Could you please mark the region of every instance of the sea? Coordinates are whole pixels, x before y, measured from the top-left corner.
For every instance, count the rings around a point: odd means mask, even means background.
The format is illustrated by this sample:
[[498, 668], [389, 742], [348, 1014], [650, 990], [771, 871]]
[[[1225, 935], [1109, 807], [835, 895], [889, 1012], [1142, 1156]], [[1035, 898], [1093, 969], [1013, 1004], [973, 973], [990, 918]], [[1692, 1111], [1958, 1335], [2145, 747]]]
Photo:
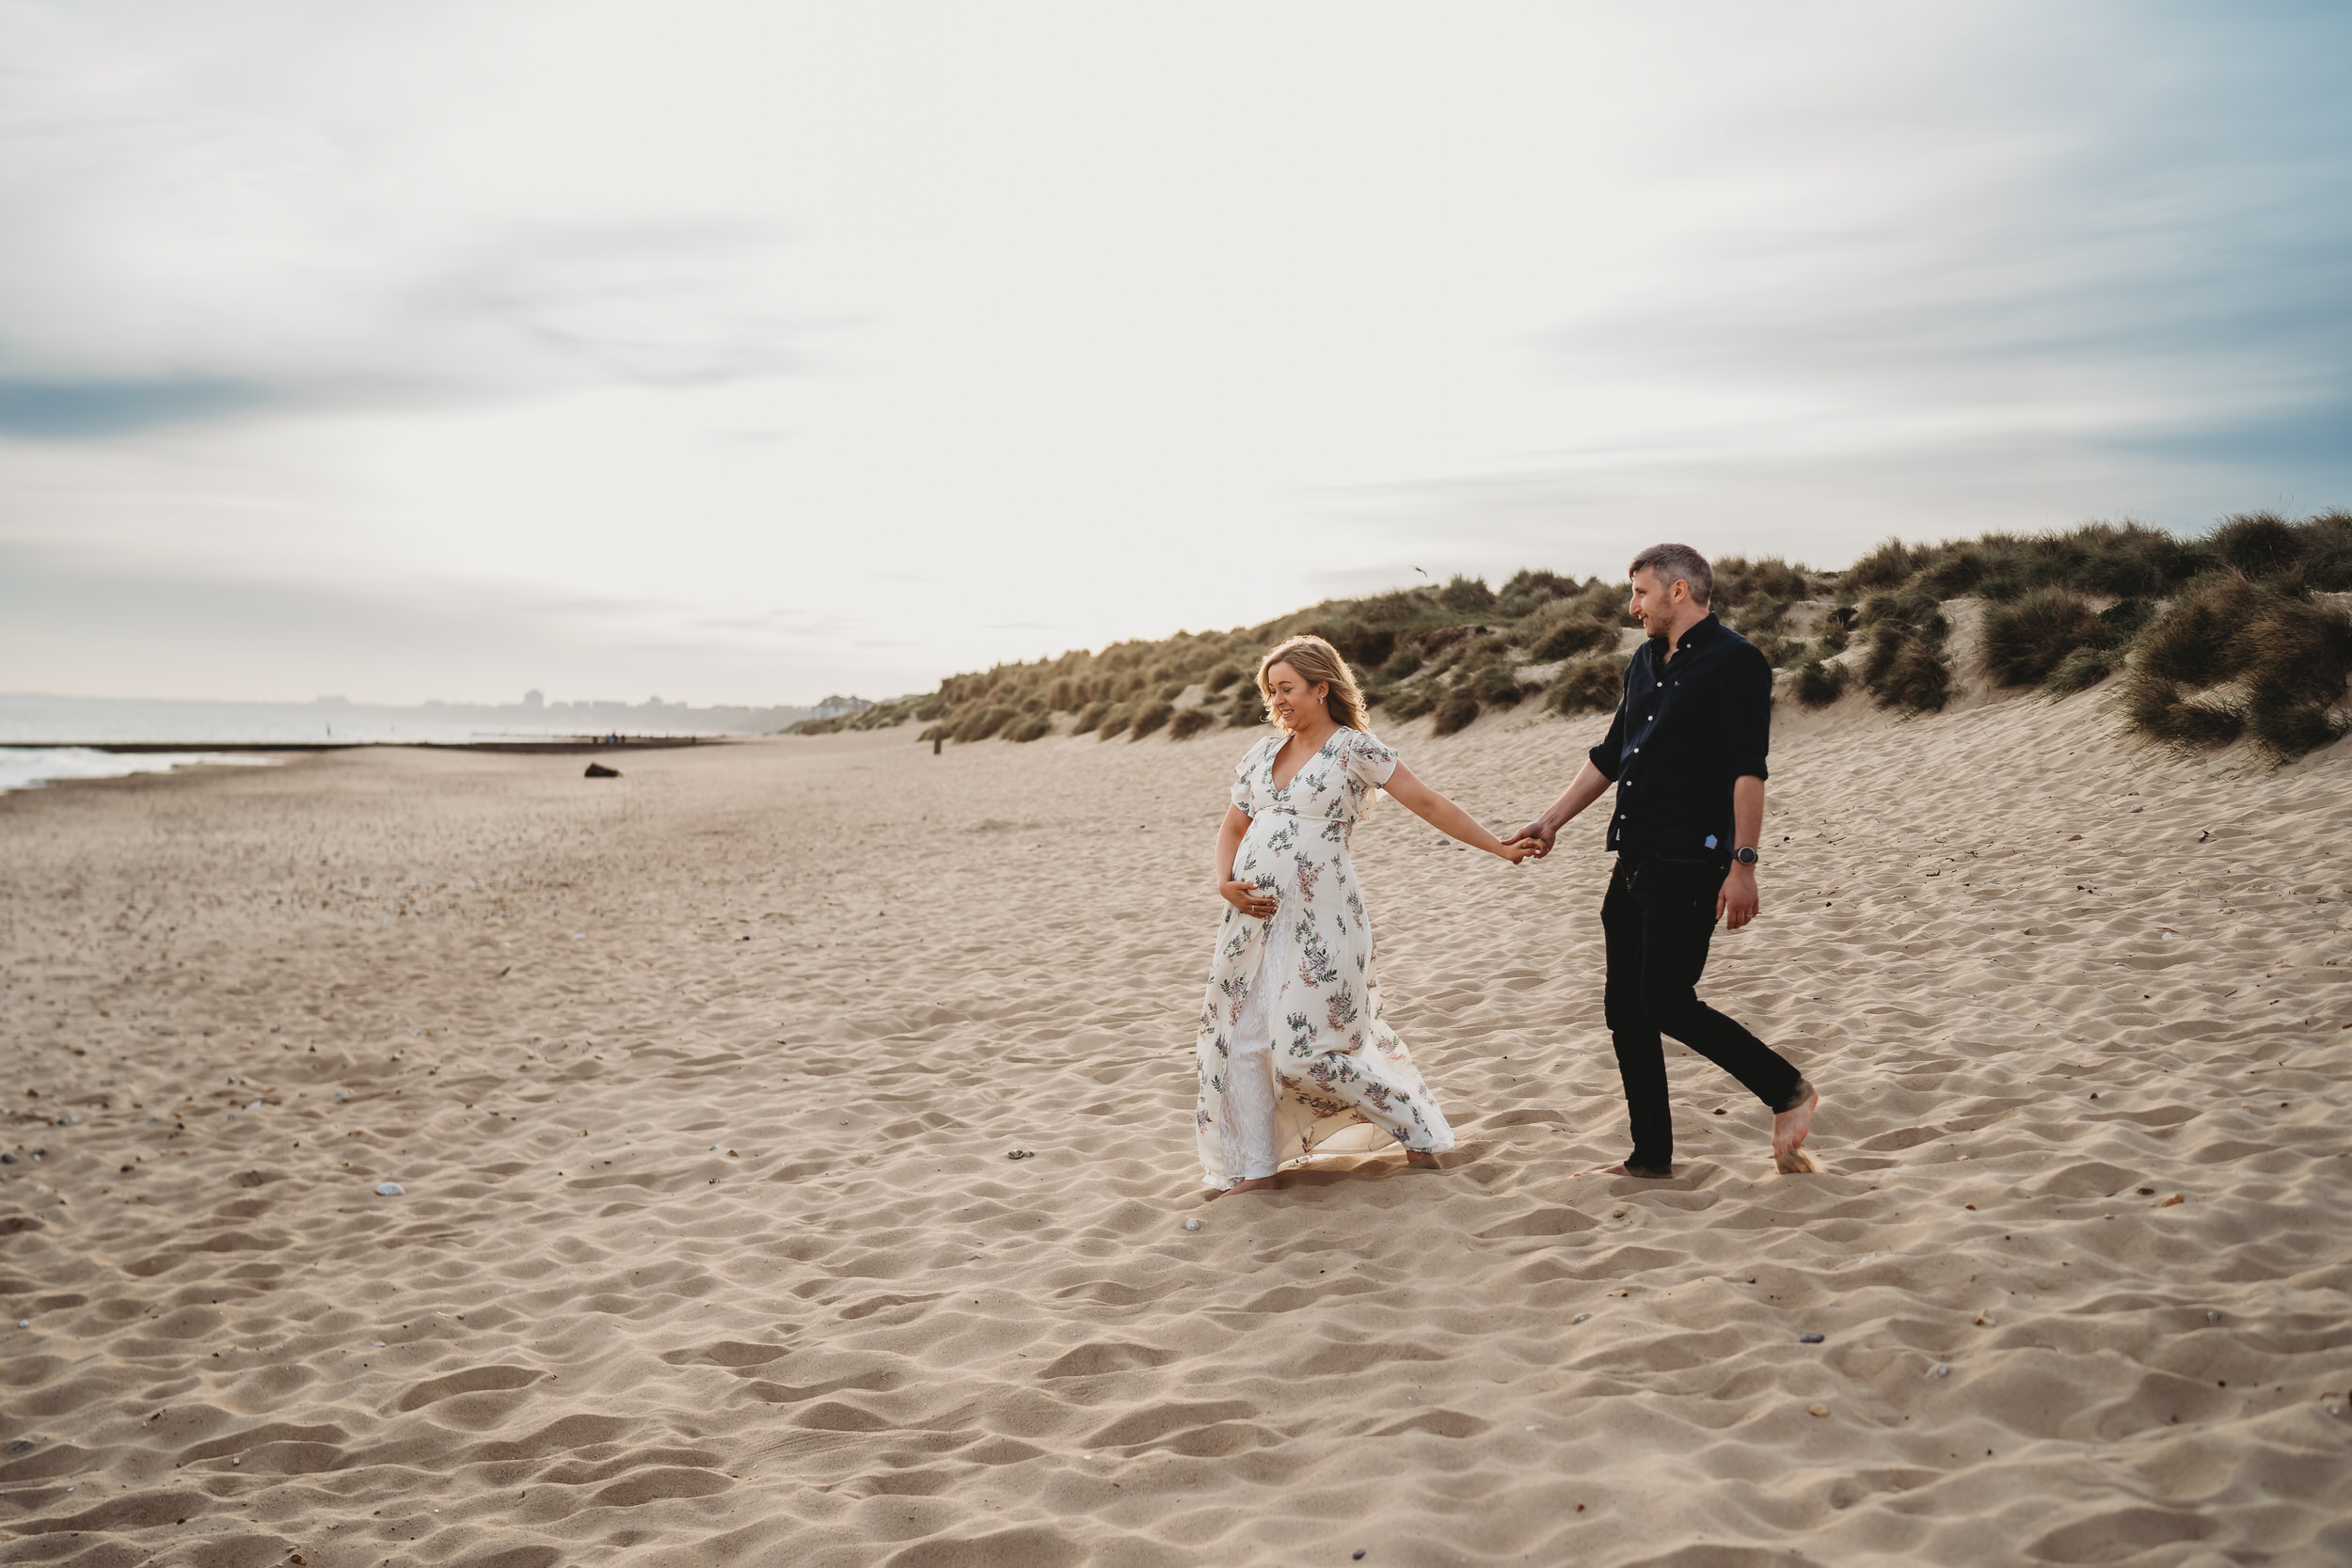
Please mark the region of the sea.
[[[734, 736], [776, 733], [813, 715], [811, 707], [693, 706], [653, 699], [642, 704], [609, 701], [483, 705], [430, 703], [410, 706], [371, 705], [331, 697], [302, 704], [91, 698], [35, 694], [0, 694], [0, 790], [32, 787], [49, 780], [111, 777], [207, 762], [256, 760], [246, 753], [274, 746], [441, 744], [623, 736]], [[207, 748], [200, 752], [137, 753], [107, 750], [124, 745], [166, 745]]]

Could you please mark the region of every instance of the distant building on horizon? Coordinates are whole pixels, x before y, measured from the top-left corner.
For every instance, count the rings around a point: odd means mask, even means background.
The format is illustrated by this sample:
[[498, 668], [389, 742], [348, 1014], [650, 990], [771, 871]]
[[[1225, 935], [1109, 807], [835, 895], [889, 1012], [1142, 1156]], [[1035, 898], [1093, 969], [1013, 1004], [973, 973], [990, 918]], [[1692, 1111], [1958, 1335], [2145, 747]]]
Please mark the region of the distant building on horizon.
[[866, 709], [875, 705], [869, 700], [854, 696], [831, 695], [827, 697], [813, 709], [811, 717], [816, 720], [831, 720]]

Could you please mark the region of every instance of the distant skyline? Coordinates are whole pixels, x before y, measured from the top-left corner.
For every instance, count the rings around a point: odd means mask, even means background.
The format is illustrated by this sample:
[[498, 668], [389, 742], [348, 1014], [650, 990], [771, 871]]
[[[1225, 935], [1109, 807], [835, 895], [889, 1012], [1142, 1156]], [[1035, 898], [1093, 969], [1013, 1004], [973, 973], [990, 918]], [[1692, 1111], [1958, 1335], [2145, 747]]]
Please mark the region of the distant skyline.
[[1609, 575], [1655, 539], [1838, 565], [1879, 541], [2129, 518], [2193, 531], [2235, 510], [2352, 507], [2352, 109], [2339, 85], [2352, 11], [2314, 5], [1239, 6], [607, 4], [0, 1], [0, 692], [393, 704], [605, 698], [767, 705], [927, 689], [946, 673], [1124, 638], [1248, 624], [1328, 595], [1525, 565]]

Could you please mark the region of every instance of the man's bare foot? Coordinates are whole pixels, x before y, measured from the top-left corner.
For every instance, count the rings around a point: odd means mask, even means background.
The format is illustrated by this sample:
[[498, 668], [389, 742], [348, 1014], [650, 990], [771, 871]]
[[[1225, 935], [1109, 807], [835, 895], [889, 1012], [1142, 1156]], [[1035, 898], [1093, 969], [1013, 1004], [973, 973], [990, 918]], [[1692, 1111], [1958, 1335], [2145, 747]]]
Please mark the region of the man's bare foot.
[[1611, 1165], [1592, 1168], [1576, 1173], [1579, 1177], [1632, 1177], [1656, 1180], [1669, 1178], [1672, 1174], [1671, 1170], [1657, 1170], [1630, 1165], [1628, 1162]]
[[1442, 1169], [1436, 1151], [1407, 1149], [1406, 1153], [1406, 1160], [1408, 1166], [1432, 1170]]
[[1784, 1174], [1818, 1173], [1820, 1167], [1802, 1147], [1809, 1132], [1820, 1097], [1811, 1085], [1801, 1082], [1806, 1097], [1793, 1108], [1777, 1113], [1774, 1119], [1772, 1143], [1775, 1167]]
[[1271, 1177], [1243, 1180], [1229, 1188], [1211, 1192], [1205, 1201], [1213, 1201], [1219, 1196], [1248, 1192], [1279, 1190], [1280, 1183], [1279, 1177]]

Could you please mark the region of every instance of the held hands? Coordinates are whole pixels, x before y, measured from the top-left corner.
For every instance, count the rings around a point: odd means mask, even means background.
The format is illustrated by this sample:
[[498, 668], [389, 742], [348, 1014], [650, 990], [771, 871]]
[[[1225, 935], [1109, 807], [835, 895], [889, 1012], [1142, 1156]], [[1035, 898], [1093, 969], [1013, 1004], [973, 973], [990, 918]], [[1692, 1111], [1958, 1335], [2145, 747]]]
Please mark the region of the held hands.
[[1277, 909], [1277, 901], [1267, 890], [1253, 882], [1230, 879], [1220, 883], [1218, 890], [1221, 896], [1237, 911], [1252, 918], [1263, 919], [1271, 916]]
[[1527, 853], [1538, 859], [1548, 855], [1554, 846], [1558, 830], [1538, 819], [1518, 830], [1506, 843], [1510, 845], [1528, 845]]
[[1545, 847], [1539, 841], [1524, 837], [1516, 837], [1510, 840], [1502, 842], [1493, 851], [1515, 866], [1529, 857], [1540, 857], [1545, 851]]

